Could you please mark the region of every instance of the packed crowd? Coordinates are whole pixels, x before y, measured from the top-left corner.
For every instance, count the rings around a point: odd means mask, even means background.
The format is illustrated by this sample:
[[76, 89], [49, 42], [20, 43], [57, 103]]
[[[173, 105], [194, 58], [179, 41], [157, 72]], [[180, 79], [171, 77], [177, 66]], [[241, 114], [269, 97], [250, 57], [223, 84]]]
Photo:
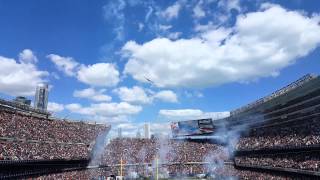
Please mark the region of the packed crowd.
[[[225, 165], [224, 162], [230, 160], [231, 155], [226, 147], [208, 142], [197, 142], [173, 140], [162, 138], [141, 139], [133, 138], [118, 138], [111, 140], [106, 147], [100, 163], [109, 165], [111, 169], [97, 172], [93, 170], [78, 171], [45, 176], [40, 178], [66, 179], [73, 177], [80, 177], [74, 179], [87, 179], [93, 175], [97, 178], [97, 174], [103, 176], [108, 176], [119, 173], [122, 166], [124, 175], [136, 175], [153, 176], [157, 166], [161, 174], [166, 174], [172, 176], [178, 176], [213, 173], [219, 176], [233, 176], [248, 179], [263, 179], [264, 175], [268, 179], [272, 179], [279, 176], [249, 171], [238, 170]], [[0, 160], [52, 159], [78, 159], [89, 158], [93, 146], [93, 142], [97, 135], [103, 131], [107, 130], [107, 126], [60, 120], [54, 120], [32, 116], [6, 110], [0, 109], [0, 137], [14, 140], [0, 140]], [[236, 150], [259, 149], [265, 149], [279, 147], [320, 145], [320, 122], [316, 120], [311, 120], [294, 126], [278, 126], [270, 128], [261, 128], [256, 130], [252, 130], [249, 134], [240, 138], [236, 146]], [[256, 165], [302, 169], [306, 170], [319, 171], [320, 160], [319, 156], [310, 156], [306, 155], [296, 156], [273, 156], [256, 156], [236, 157], [235, 162], [239, 164]]]
[[0, 137], [9, 137], [23, 139], [43, 141], [62, 142], [81, 143], [85, 143], [89, 144], [96, 137], [98, 133], [104, 130], [107, 126], [103, 126], [94, 124], [90, 124], [82, 122], [74, 122], [62, 120], [52, 120], [45, 118], [41, 118], [33, 116], [27, 115], [22, 114], [17, 112], [11, 112], [6, 110], [0, 109]]
[[0, 108], [0, 160], [17, 160], [40, 159], [76, 159], [89, 158], [91, 149], [92, 149], [97, 135], [102, 132], [108, 130], [108, 127], [104, 125], [91, 124], [82, 122], [76, 122], [61, 120], [55, 120], [28, 115], [24, 113], [11, 111], [10, 109], [6, 109]]
[[275, 154], [263, 155], [254, 155], [242, 157], [243, 156], [237, 157], [235, 158], [235, 162], [238, 164], [245, 165], [266, 166], [273, 167], [290, 168], [303, 170], [320, 171], [320, 157], [317, 151], [314, 153], [307, 153], [285, 154], [279, 154], [273, 155]]
[[[186, 176], [192, 176], [198, 174], [204, 174], [209, 173], [209, 170], [206, 170], [207, 165], [200, 164], [196, 165], [184, 164], [165, 164], [156, 166], [155, 162], [151, 164], [141, 164], [131, 165], [123, 164], [122, 171], [123, 175], [126, 176], [139, 176], [150, 177], [155, 175], [157, 167], [158, 167], [158, 172], [161, 177], [169, 177], [185, 175]], [[118, 166], [111, 167], [110, 171], [109, 171], [105, 174], [109, 176], [113, 174], [117, 175], [120, 175], [120, 165], [116, 165]]]
[[[240, 137], [240, 138], [236, 146], [236, 150], [265, 150], [287, 148], [285, 149], [298, 148], [316, 147], [320, 145], [320, 120], [316, 119], [309, 119], [301, 121], [294, 121], [290, 123], [269, 127], [253, 129], [247, 135]], [[261, 155], [252, 153], [252, 154], [245, 156], [238, 156], [234, 158], [236, 164], [238, 165], [261, 166], [283, 168], [288, 168], [312, 171], [320, 171], [320, 157], [318, 152], [303, 152], [272, 154], [265, 154]]]
[[20, 142], [0, 141], [0, 160], [27, 160], [50, 159], [88, 159], [90, 156], [90, 150], [87, 145], [83, 144], [62, 144], [50, 143]]
[[103, 164], [114, 165], [118, 165], [113, 169], [116, 173], [119, 169], [119, 164], [121, 163], [129, 165], [134, 165], [135, 171], [138, 171], [142, 173], [149, 171], [148, 169], [152, 168], [157, 161], [160, 166], [166, 167], [168, 173], [173, 174], [180, 172], [197, 173], [201, 173], [205, 172], [205, 165], [195, 163], [202, 162], [211, 162], [212, 164], [219, 165], [223, 164], [223, 161], [229, 158], [227, 149], [219, 145], [210, 143], [202, 143], [186, 141], [181, 141], [165, 139], [144, 139], [122, 138], [118, 138], [112, 140], [106, 147], [103, 157]]
[[[155, 162], [158, 162], [162, 170], [168, 174], [173, 175], [186, 174], [190, 175], [195, 174], [215, 172], [221, 167], [224, 167], [223, 163], [231, 158], [227, 148], [220, 145], [209, 143], [200, 143], [188, 141], [180, 141], [164, 139], [141, 139], [119, 138], [111, 141], [106, 148], [103, 159], [105, 164], [115, 165], [112, 169], [111, 173], [119, 173], [120, 168], [119, 164], [128, 165], [124, 170], [128, 175], [131, 172], [137, 172], [146, 175], [151, 175], [155, 167]], [[236, 150], [279, 148], [283, 147], [320, 145], [320, 122], [316, 120], [309, 120], [311, 121], [295, 124], [291, 124], [291, 126], [278, 126], [270, 128], [261, 128], [255, 131], [250, 132], [249, 135], [240, 137], [236, 146]], [[318, 156], [311, 156], [308, 154], [282, 156], [276, 155], [273, 157], [236, 157], [236, 162], [245, 162], [251, 164], [262, 165], [266, 165], [274, 167], [295, 168], [315, 171], [319, 171], [319, 160]], [[235, 176], [244, 177], [258, 174], [250, 171], [244, 172], [240, 171], [236, 171]], [[210, 164], [201, 163], [197, 164], [192, 164], [192, 162], [210, 162]]]
[[294, 134], [292, 134], [282, 137], [279, 135], [275, 136], [261, 137], [248, 137], [240, 138], [238, 143], [236, 147], [237, 150], [265, 149], [275, 148], [294, 147], [304, 146], [319, 145], [320, 143], [320, 135], [298, 136]]
[[233, 179], [241, 179], [252, 180], [250, 179], [259, 180], [284, 180], [295, 179], [299, 179], [299, 177], [293, 177], [276, 174], [269, 172], [261, 172], [246, 170], [242, 170], [234, 168], [234, 167], [235, 166], [227, 165], [222, 168], [217, 169], [216, 172], [217, 179], [228, 179], [226, 178], [219, 178], [219, 176], [222, 177], [237, 177]]
[[257, 149], [280, 148], [284, 147], [301, 146], [305, 146], [320, 145], [320, 120], [308, 120], [310, 121], [305, 121], [300, 124], [293, 126], [289, 126], [289, 125], [273, 127], [265, 128], [260, 128], [256, 130], [251, 131], [251, 133], [247, 136], [241, 137], [236, 147], [237, 150]]
[[101, 169], [90, 169], [74, 171], [64, 172], [59, 173], [51, 174], [40, 176], [33, 179], [40, 180], [56, 179], [63, 180], [76, 180], [74, 179], [80, 180], [84, 180], [102, 179], [107, 179], [104, 177], [107, 177], [107, 173], [108, 169], [104, 169], [100, 168]]
[[[227, 165], [216, 169], [214, 173], [210, 174], [208, 178], [211, 179], [249, 179], [264, 180], [268, 179], [273, 180], [273, 179], [280, 180], [285, 180], [292, 179], [292, 177], [286, 176], [281, 176], [278, 174], [267, 173], [244, 170], [235, 169], [232, 165]], [[105, 179], [108, 177], [114, 177], [120, 174], [114, 174], [110, 173], [109, 168], [103, 169], [90, 169], [79, 171], [75, 171], [59, 173], [47, 175], [39, 176], [41, 177], [36, 178], [37, 180], [52, 179], [65, 179], [69, 180], [74, 179]], [[155, 177], [155, 173], [147, 175], [143, 174], [138, 174], [132, 171], [130, 172], [125, 172], [123, 175], [128, 179], [150, 179], [150, 177]], [[209, 175], [204, 173], [200, 176], [202, 173], [198, 174], [189, 174], [182, 171], [174, 176], [178, 179], [188, 179], [192, 176], [198, 176], [194, 179], [202, 178]], [[165, 179], [167, 177], [161, 171], [158, 176], [160, 180], [161, 179]]]

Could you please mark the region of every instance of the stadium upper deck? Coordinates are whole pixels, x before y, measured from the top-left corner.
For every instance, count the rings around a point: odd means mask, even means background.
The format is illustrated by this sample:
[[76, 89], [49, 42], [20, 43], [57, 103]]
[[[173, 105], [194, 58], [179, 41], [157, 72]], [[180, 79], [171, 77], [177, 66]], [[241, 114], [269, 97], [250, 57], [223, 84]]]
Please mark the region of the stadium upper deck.
[[268, 102], [278, 97], [289, 93], [299, 87], [303, 86], [310, 81], [317, 78], [317, 76], [309, 74], [308, 74], [304, 76], [286, 86], [276, 91], [269, 95], [259, 99], [253, 102], [234, 110], [230, 112], [231, 116], [233, 116], [237, 115], [241, 113], [249, 112], [253, 110], [258, 106]]
[[317, 76], [306, 75], [298, 80], [264, 98], [262, 98], [255, 102], [235, 110], [231, 112], [231, 116], [226, 118], [221, 119], [214, 122], [216, 126], [220, 126], [225, 125], [229, 127], [246, 124], [250, 126], [250, 127], [263, 126], [270, 124], [279, 123], [284, 123], [288, 121], [302, 120], [307, 118], [311, 119], [319, 116], [320, 98], [320, 78]]
[[18, 110], [16, 111], [31, 113], [35, 113], [39, 115], [42, 115], [47, 116], [47, 117], [51, 115], [49, 112], [34, 108], [33, 107], [29, 105], [23, 104], [17, 102], [4, 100], [5, 99], [0, 99], [0, 106], [3, 107], [9, 108], [13, 110]]
[[21, 110], [18, 108], [14, 108], [10, 106], [0, 106], [0, 160], [28, 160], [41, 159], [45, 160], [50, 159], [89, 159], [93, 145], [98, 134], [109, 129], [111, 127], [104, 124], [98, 124], [65, 120], [58, 120], [51, 117], [49, 118], [40, 114], [26, 111], [25, 109]]

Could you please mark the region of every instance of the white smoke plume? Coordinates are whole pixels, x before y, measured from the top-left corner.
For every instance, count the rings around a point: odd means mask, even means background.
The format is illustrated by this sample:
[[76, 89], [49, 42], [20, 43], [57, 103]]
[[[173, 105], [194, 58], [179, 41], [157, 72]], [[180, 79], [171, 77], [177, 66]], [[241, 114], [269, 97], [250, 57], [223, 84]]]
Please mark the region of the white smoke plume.
[[110, 126], [105, 129], [107, 130], [105, 130], [97, 136], [92, 152], [91, 156], [91, 160], [89, 164], [89, 166], [98, 165], [102, 162], [103, 158], [104, 151], [107, 144], [107, 137], [109, 132], [111, 128], [111, 126]]
[[[206, 168], [208, 174], [212, 177], [216, 177], [217, 175], [217, 171], [219, 171], [223, 170], [225, 166], [224, 163], [225, 160], [230, 160], [233, 158], [235, 150], [236, 150], [236, 146], [242, 134], [246, 134], [249, 129], [251, 125], [243, 123], [243, 124], [232, 126], [226, 121], [222, 121], [222, 122], [218, 127], [213, 136], [215, 137], [214, 141], [222, 144], [223, 147], [222, 147], [220, 152], [213, 152], [215, 151], [210, 152], [205, 156], [203, 161], [208, 163], [205, 168]], [[223, 177], [229, 179], [234, 177]]]

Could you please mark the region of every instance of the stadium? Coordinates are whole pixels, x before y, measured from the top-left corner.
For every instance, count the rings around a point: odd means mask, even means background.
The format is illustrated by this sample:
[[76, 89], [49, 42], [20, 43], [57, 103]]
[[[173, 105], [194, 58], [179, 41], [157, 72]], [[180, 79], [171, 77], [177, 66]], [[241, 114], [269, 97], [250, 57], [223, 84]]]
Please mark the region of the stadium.
[[320, 179], [319, 167], [320, 163], [320, 135], [319, 131], [320, 127], [319, 115], [320, 111], [320, 80], [318, 76], [308, 74], [280, 89], [256, 101], [232, 111], [229, 117], [216, 120], [206, 119], [174, 122], [172, 138], [154, 137], [149, 139], [137, 138], [116, 138], [107, 143], [105, 139], [111, 127], [110, 125], [57, 119], [44, 112], [12, 102], [1, 100], [0, 119], [0, 167], [0, 173], [1, 179], [26, 179], [30, 178], [41, 179], [286, 179], [290, 178], [307, 179]]

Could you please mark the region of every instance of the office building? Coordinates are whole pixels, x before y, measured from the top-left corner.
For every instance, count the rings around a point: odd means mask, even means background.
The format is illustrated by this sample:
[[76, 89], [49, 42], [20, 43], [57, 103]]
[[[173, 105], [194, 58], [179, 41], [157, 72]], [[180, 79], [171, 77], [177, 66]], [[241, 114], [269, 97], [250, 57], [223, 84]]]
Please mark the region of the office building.
[[48, 93], [49, 89], [48, 88], [48, 84], [38, 84], [37, 88], [36, 89], [35, 99], [34, 106], [37, 110], [38, 109], [45, 111], [47, 110], [48, 98]]
[[21, 96], [17, 96], [13, 101], [20, 104], [29, 105], [30, 107], [31, 103], [31, 100], [30, 100], [25, 97]]
[[149, 139], [150, 137], [150, 124], [149, 123], [145, 123], [144, 126], [144, 138]]

